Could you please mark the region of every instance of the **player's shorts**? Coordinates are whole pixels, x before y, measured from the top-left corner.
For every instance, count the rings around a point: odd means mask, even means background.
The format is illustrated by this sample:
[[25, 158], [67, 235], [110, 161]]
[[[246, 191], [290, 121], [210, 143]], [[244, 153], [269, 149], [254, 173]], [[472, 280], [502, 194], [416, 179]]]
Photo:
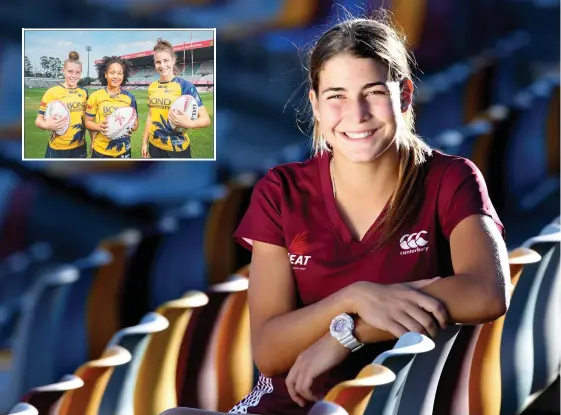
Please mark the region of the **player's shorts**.
[[48, 144], [46, 149], [45, 158], [87, 158], [87, 147], [85, 143], [83, 145], [73, 149], [65, 150], [56, 150], [51, 148], [49, 144]]
[[149, 146], [148, 151], [151, 158], [159, 159], [168, 158], [192, 158], [191, 153], [191, 146], [189, 145], [186, 150], [180, 151], [170, 151], [161, 149], [155, 146], [149, 142]]
[[123, 158], [130, 159], [131, 157], [131, 151], [130, 149], [119, 155], [115, 156], [111, 156], [102, 154], [92, 149], [92, 153], [91, 158]]

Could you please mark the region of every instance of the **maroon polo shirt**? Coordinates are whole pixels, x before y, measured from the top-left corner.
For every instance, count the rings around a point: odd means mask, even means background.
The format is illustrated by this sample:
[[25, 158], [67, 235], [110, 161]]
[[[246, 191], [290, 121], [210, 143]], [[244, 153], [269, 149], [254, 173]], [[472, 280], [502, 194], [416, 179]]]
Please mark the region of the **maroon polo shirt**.
[[[281, 246], [287, 249], [296, 285], [297, 304], [301, 307], [308, 306], [357, 281], [368, 281], [384, 284], [402, 283], [439, 276], [443, 277], [453, 275], [449, 240], [452, 230], [464, 219], [472, 215], [486, 215], [491, 217], [503, 233], [503, 228], [492, 204], [482, 175], [472, 161], [434, 151], [425, 164], [421, 203], [417, 211], [396, 234], [380, 248], [375, 249], [380, 233], [369, 231], [361, 242], [354, 239], [338, 209], [333, 195], [329, 167], [330, 155], [318, 156], [301, 163], [291, 163], [273, 168], [255, 186], [249, 207], [234, 235], [239, 243], [251, 250], [253, 240]], [[300, 408], [289, 396], [285, 383], [286, 374], [269, 378], [260, 375], [258, 383], [250, 394], [232, 409], [231, 413], [250, 413], [264, 415], [305, 415], [312, 405]], [[363, 367], [371, 362], [377, 355], [393, 346], [394, 341], [367, 345], [350, 355], [343, 363], [316, 380], [313, 387], [314, 392], [324, 394], [337, 383], [354, 378]], [[377, 220], [383, 219], [384, 211]]]

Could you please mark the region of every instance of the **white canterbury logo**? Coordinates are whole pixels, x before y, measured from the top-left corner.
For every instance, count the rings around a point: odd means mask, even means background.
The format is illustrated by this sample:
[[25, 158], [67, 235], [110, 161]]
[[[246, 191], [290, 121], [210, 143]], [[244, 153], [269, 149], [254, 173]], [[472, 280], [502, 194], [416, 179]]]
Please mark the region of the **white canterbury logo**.
[[422, 236], [427, 234], [427, 231], [422, 231], [410, 234], [406, 234], [401, 237], [399, 242], [402, 250], [401, 255], [411, 254], [412, 253], [423, 252], [428, 250], [428, 241]]

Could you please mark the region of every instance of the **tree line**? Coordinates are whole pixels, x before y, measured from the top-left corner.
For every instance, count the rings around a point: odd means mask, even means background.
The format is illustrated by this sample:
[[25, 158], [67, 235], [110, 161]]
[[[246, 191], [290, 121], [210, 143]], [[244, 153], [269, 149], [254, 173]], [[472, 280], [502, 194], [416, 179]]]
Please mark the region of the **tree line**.
[[37, 68], [32, 65], [30, 60], [26, 55], [24, 58], [24, 75], [27, 77], [34, 77], [53, 78], [58, 79], [63, 78], [63, 62], [58, 58], [43, 56], [40, 57], [40, 68]]

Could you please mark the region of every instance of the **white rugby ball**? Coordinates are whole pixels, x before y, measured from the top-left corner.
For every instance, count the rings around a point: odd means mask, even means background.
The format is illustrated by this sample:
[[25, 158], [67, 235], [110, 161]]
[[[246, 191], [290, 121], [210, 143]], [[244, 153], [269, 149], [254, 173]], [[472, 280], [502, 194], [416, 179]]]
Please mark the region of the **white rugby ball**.
[[[198, 116], [198, 112], [199, 108], [195, 98], [190, 95], [182, 95], [173, 102], [170, 108], [170, 111], [180, 111], [189, 115], [192, 120], [196, 120]], [[185, 128], [180, 127], [176, 128], [172, 121], [168, 117], [169, 125], [175, 130], [181, 132], [185, 131]]]
[[52, 100], [47, 106], [45, 114], [45, 119], [47, 120], [51, 118], [59, 119], [66, 118], [66, 122], [63, 128], [55, 131], [56, 135], [64, 135], [68, 131], [70, 124], [70, 113], [66, 105], [62, 101], [58, 100]]
[[136, 112], [134, 108], [129, 106], [130, 107], [124, 107], [118, 108], [107, 117], [106, 119], [108, 123], [108, 130], [107, 137], [112, 140], [120, 138], [128, 134], [129, 129], [133, 127], [136, 121], [137, 116]]

